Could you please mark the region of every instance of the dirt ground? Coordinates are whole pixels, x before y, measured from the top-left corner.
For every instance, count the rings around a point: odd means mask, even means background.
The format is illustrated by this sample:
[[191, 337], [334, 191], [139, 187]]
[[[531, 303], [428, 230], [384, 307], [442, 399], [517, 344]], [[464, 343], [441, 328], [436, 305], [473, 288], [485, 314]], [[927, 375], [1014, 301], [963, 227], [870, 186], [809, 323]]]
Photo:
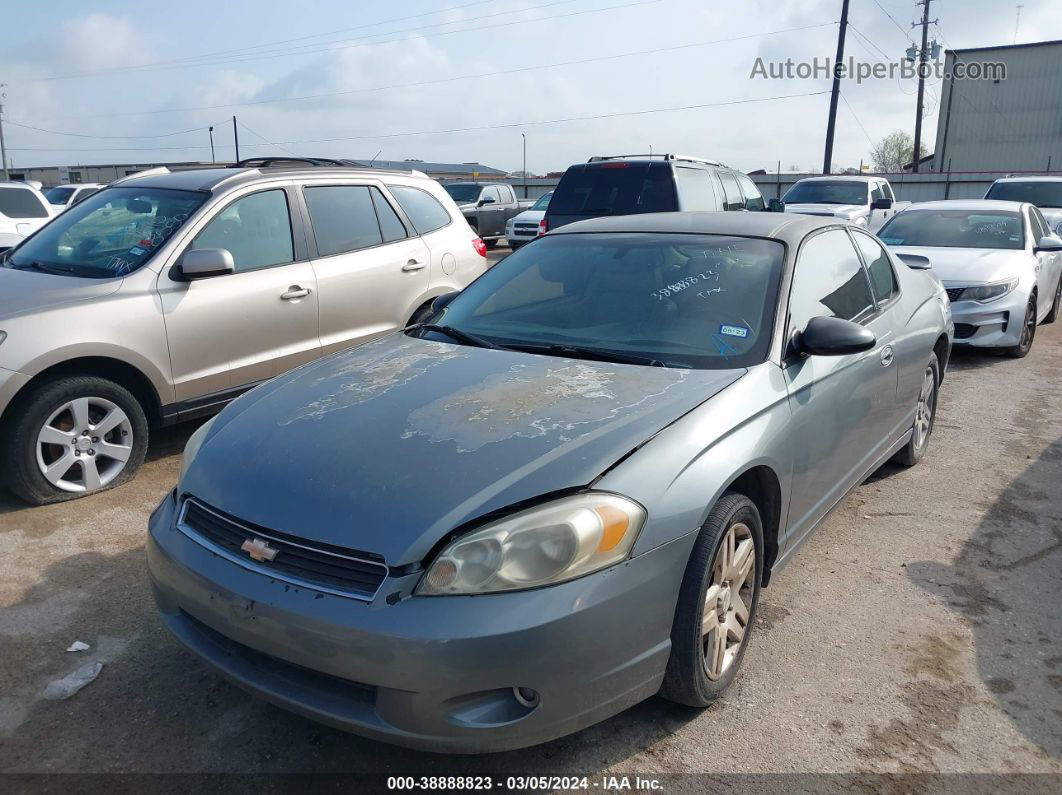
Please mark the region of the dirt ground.
[[[991, 355], [957, 354], [943, 387], [939, 416], [927, 459], [910, 471], [886, 466], [852, 494], [766, 590], [742, 675], [726, 697], [707, 711], [694, 711], [654, 699], [576, 735], [528, 750], [481, 757], [438, 756], [403, 750], [341, 733], [269, 706], [221, 680], [171, 639], [156, 617], [145, 574], [144, 543], [147, 514], [175, 483], [182, 446], [195, 425], [159, 431], [140, 477], [115, 491], [56, 506], [31, 509], [0, 491], [0, 770], [9, 773], [287, 773], [648, 775], [664, 773], [1062, 773], [1062, 324], [1041, 327], [1032, 354], [1021, 362]], [[42, 699], [45, 685], [90, 660], [105, 663], [97, 680], [65, 702]], [[92, 645], [90, 651], [75, 655], [64, 650], [77, 639]]]

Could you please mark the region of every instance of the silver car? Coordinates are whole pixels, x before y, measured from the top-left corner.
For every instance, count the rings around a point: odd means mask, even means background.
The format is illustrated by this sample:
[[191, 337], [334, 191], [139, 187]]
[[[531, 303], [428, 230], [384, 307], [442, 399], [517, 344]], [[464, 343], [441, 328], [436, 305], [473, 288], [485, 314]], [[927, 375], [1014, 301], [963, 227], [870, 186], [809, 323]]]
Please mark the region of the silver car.
[[1031, 350], [1038, 324], [1055, 322], [1062, 302], [1062, 240], [1051, 232], [1039, 210], [1032, 204], [990, 200], [960, 200], [919, 203], [890, 219], [879, 232], [882, 240], [904, 260], [923, 262], [943, 281], [953, 306], [956, 345], [1001, 348], [1014, 357], [1022, 358]]
[[439, 298], [429, 321], [294, 371], [241, 397], [189, 439], [178, 484], [149, 519], [148, 565], [162, 620], [183, 644], [236, 683], [286, 708], [365, 736], [437, 751], [475, 752], [527, 746], [578, 730], [656, 694], [693, 706], [706, 706], [734, 680], [752, 632], [759, 593], [835, 504], [886, 460], [914, 465], [926, 452], [951, 339], [947, 299], [928, 271], [908, 269], [867, 232], [834, 220], [762, 213], [682, 213], [613, 217], [568, 225], [519, 249], [458, 295]]
[[232, 167], [128, 177], [80, 201], [0, 258], [0, 409], [4, 428], [0, 456], [7, 486], [33, 505], [71, 498], [118, 485], [132, 477], [144, 458], [151, 427], [212, 414], [237, 395], [296, 366], [402, 327], [425, 314], [434, 297], [466, 286], [486, 269], [485, 248], [440, 185], [419, 172], [342, 167], [339, 163], [263, 159]]

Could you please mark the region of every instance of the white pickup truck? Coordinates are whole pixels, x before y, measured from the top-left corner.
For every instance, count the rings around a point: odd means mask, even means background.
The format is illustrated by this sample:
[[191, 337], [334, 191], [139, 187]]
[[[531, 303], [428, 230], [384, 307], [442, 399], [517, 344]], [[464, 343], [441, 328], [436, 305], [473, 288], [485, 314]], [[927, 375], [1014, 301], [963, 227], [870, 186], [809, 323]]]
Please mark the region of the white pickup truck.
[[838, 217], [876, 230], [892, 215], [910, 205], [910, 202], [897, 202], [890, 184], [886, 179], [879, 177], [847, 176], [822, 176], [802, 179], [796, 182], [783, 197], [786, 212], [810, 215]]

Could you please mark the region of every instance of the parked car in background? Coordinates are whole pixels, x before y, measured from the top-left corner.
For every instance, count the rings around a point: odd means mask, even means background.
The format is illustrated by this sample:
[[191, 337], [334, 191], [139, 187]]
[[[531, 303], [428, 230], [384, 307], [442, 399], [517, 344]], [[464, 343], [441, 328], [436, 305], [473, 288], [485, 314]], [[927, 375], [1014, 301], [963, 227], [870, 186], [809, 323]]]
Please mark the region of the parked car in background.
[[126, 178], [76, 204], [4, 256], [0, 276], [0, 405], [4, 430], [0, 458], [7, 485], [23, 499], [35, 505], [79, 496], [128, 481], [144, 459], [150, 426], [211, 414], [241, 393], [296, 366], [408, 325], [426, 314], [435, 296], [462, 288], [486, 270], [485, 249], [439, 184], [418, 172], [311, 165], [316, 161], [257, 159], [229, 167]]
[[70, 184], [54, 186], [45, 190], [43, 194], [56, 213], [61, 212], [69, 207], [86, 198], [106, 186], [102, 184]]
[[49, 221], [53, 215], [53, 211], [41, 192], [37, 189], [23, 182], [0, 182], [0, 252], [10, 249]]
[[1042, 213], [1048, 225], [1055, 234], [1062, 236], [1062, 176], [1027, 176], [997, 179], [986, 193], [985, 199], [1027, 202], [1037, 207]]
[[508, 221], [530, 206], [532, 202], [518, 200], [511, 186], [503, 183], [487, 184], [459, 182], [444, 184], [444, 189], [454, 199], [468, 223], [486, 243], [488, 248], [493, 248], [505, 235]]
[[510, 248], [514, 250], [544, 233], [544, 226], [542, 222], [553, 192], [551, 191], [542, 195], [526, 210], [509, 220], [506, 229], [506, 237]]
[[1003, 348], [1011, 357], [1024, 357], [1032, 347], [1038, 323], [1055, 322], [1062, 302], [1062, 239], [1052, 234], [1039, 210], [1032, 204], [991, 200], [951, 200], [915, 204], [892, 218], [879, 231], [880, 238], [904, 260], [929, 266], [945, 286], [953, 306], [956, 345]]
[[890, 183], [885, 178], [856, 176], [824, 176], [799, 179], [787, 192], [783, 198], [786, 212], [798, 214], [839, 218], [876, 230], [890, 217], [911, 203], [897, 202]]
[[915, 465], [927, 450], [950, 346], [948, 301], [929, 272], [905, 268], [869, 233], [832, 220], [751, 213], [646, 213], [570, 224], [511, 254], [456, 296], [440, 297], [430, 321], [277, 378], [230, 406], [189, 438], [177, 487], [151, 515], [147, 558], [156, 600], [166, 626], [185, 646], [241, 686], [285, 708], [365, 736], [434, 751], [497, 751], [543, 742], [595, 723], [659, 692], [673, 701], [704, 708], [734, 681], [754, 628], [759, 593], [833, 507], [886, 460]]
[[655, 155], [594, 156], [587, 163], [571, 165], [562, 177], [546, 210], [544, 231], [552, 230], [576, 221], [605, 216], [680, 211], [762, 210], [782, 208], [775, 199], [769, 208], [754, 182], [747, 176], [716, 161], [671, 154]]

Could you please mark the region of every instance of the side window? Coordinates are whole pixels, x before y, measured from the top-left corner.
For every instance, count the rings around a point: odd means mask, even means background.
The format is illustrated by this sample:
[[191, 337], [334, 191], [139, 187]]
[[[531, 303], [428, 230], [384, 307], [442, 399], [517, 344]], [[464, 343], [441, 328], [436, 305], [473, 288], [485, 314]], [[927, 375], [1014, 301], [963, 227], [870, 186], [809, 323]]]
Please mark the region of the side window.
[[716, 211], [721, 209], [710, 174], [704, 169], [677, 167], [675, 171], [676, 182], [679, 193], [682, 211]]
[[76, 195], [74, 201], [71, 203], [77, 203], [82, 201], [90, 196], [95, 193], [98, 192], [99, 188], [87, 188], [79, 190]]
[[45, 206], [33, 191], [19, 187], [0, 187], [0, 215], [4, 215], [10, 218], [48, 218], [49, 214]]
[[500, 185], [498, 187], [502, 195], [502, 201], [505, 203], [515, 203], [516, 198], [511, 186], [507, 185]]
[[378, 189], [371, 187], [370, 192], [381, 230], [384, 242], [393, 242], [407, 237], [407, 231], [397, 214]]
[[895, 202], [895, 197], [893, 191], [889, 182], [881, 182], [883, 194], [886, 198], [893, 199]]
[[790, 295], [790, 330], [802, 330], [813, 317], [823, 316], [857, 320], [872, 309], [873, 303], [866, 273], [846, 232], [839, 229], [833, 229], [813, 236], [806, 241], [799, 252]]
[[852, 232], [859, 250], [870, 274], [873, 293], [879, 304], [887, 302], [898, 293], [898, 286], [896, 277], [890, 257], [883, 247], [874, 239], [867, 235], [860, 232]]
[[497, 186], [489, 186], [484, 190], [483, 197], [493, 198], [496, 203], [502, 203], [503, 199], [500, 191]]
[[290, 263], [294, 257], [290, 215], [284, 190], [269, 190], [244, 197], [224, 208], [197, 236], [191, 245], [193, 249], [216, 248], [227, 249], [232, 255], [236, 272]]
[[426, 191], [414, 187], [389, 185], [388, 188], [409, 219], [418, 234], [426, 234], [448, 225], [452, 220], [446, 208], [437, 200]]
[[366, 248], [381, 244], [383, 240], [369, 186], [341, 186], [304, 187], [304, 192], [319, 255], [327, 256]]
[[1034, 239], [1033, 243], [1034, 247], [1042, 237], [1050, 234], [1049, 227], [1038, 208], [1034, 207], [1030, 207], [1030, 217], [1032, 221]]
[[765, 211], [765, 203], [759, 190], [751, 178], [743, 174], [736, 175], [742, 189], [746, 203], [746, 208], [752, 211]]
[[737, 182], [733, 175], [728, 172], [720, 171], [718, 173], [723, 189], [725, 197], [724, 210], [739, 210], [744, 208], [744, 201]]
[[871, 193], [871, 201], [872, 201], [886, 197], [883, 191], [882, 183], [874, 183]]

